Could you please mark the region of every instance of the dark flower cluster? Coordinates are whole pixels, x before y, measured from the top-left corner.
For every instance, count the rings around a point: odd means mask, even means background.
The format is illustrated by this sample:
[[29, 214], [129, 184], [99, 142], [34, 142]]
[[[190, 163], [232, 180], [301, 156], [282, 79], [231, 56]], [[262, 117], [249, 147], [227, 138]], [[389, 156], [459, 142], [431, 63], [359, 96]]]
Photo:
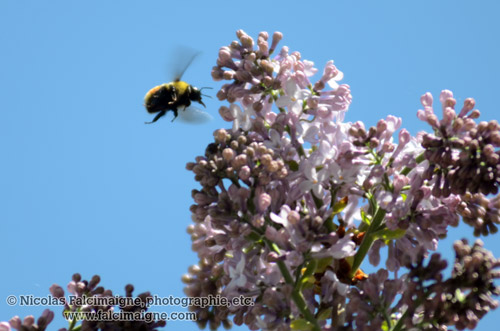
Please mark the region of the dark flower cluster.
[[[148, 292], [143, 293], [134, 298], [132, 294], [134, 287], [130, 284], [125, 287], [126, 296], [120, 298], [129, 298], [129, 300], [123, 300], [123, 304], [119, 306], [120, 312], [132, 316], [137, 316], [139, 312], [142, 318], [134, 318], [127, 320], [127, 318], [111, 318], [100, 321], [83, 319], [79, 325], [77, 319], [69, 320], [69, 328], [61, 328], [60, 331], [95, 331], [99, 330], [106, 331], [133, 331], [137, 330], [148, 331], [155, 331], [167, 324], [164, 320], [154, 321], [154, 315], [147, 311], [151, 294]], [[50, 288], [50, 292], [53, 297], [65, 301], [64, 310], [64, 318], [71, 317], [71, 313], [91, 313], [95, 314], [99, 312], [111, 314], [115, 312], [115, 306], [107, 305], [103, 305], [107, 303], [118, 301], [113, 295], [112, 291], [98, 285], [100, 282], [100, 278], [97, 274], [89, 281], [82, 279], [80, 274], [77, 273], [72, 276], [72, 281], [68, 284], [67, 288], [70, 294], [77, 298], [89, 298], [114, 299], [114, 301], [108, 300], [95, 300], [95, 304], [87, 304], [88, 300], [80, 302], [76, 300], [71, 301], [66, 298], [64, 289], [57, 284], [53, 284]], [[4, 322], [0, 323], [0, 331], [10, 331], [12, 328], [21, 331], [43, 331], [52, 320], [54, 316], [53, 312], [46, 309], [35, 325], [33, 316], [28, 316], [21, 322], [20, 318], [16, 316], [9, 321], [9, 323]]]
[[500, 222], [498, 189], [500, 182], [500, 125], [495, 121], [477, 123], [473, 120], [480, 116], [480, 112], [474, 108], [475, 104], [474, 99], [466, 99], [458, 116], [454, 109], [456, 102], [451, 91], [442, 91], [440, 98], [443, 110], [443, 117], [440, 121], [434, 113], [432, 106], [432, 96], [427, 93], [421, 99], [424, 109], [418, 112], [419, 118], [430, 124], [434, 130], [434, 134], [427, 133], [422, 135], [422, 145], [425, 149], [424, 155], [429, 164], [423, 176], [428, 185], [432, 185], [431, 194], [436, 197], [457, 197], [460, 201], [452, 210], [462, 217], [464, 222], [474, 227], [474, 236], [487, 235], [498, 231], [497, 226]]
[[392, 324], [398, 311], [393, 302], [398, 294], [401, 294], [403, 282], [401, 279], [388, 279], [389, 274], [385, 269], [381, 269], [375, 273], [369, 275], [367, 281], [359, 283], [356, 287], [351, 290], [349, 294], [349, 301], [347, 305], [347, 310], [346, 323], [342, 330], [357, 330], [361, 331], [380, 330]]
[[[185, 294], [191, 297], [198, 297], [205, 298], [211, 296], [216, 296], [221, 295], [222, 290], [221, 277], [223, 273], [222, 266], [216, 263], [211, 259], [201, 259], [199, 265], [194, 265], [189, 268], [189, 273], [182, 277], [182, 281], [187, 285], [184, 290]], [[208, 326], [212, 330], [218, 329], [221, 325], [227, 329], [231, 328], [232, 323], [228, 318], [229, 312], [226, 306], [220, 306], [206, 307], [194, 305], [188, 307], [189, 310], [196, 313], [197, 318], [196, 322], [201, 329], [203, 329]], [[191, 227], [190, 232], [192, 236], [196, 236], [193, 227]]]
[[489, 251], [483, 248], [483, 243], [479, 240], [472, 246], [468, 245], [467, 239], [455, 242], [454, 247], [456, 256], [451, 277], [445, 280], [442, 271], [447, 267], [447, 262], [441, 259], [439, 254], [433, 254], [428, 264], [424, 265], [423, 253], [419, 255], [419, 261], [415, 263], [407, 263], [409, 271], [407, 276], [409, 281], [403, 294], [400, 304], [407, 308], [400, 322], [409, 328], [414, 327], [433, 330], [438, 329], [446, 330], [446, 327], [453, 326], [459, 330], [468, 329], [474, 329], [481, 318], [488, 312], [498, 306], [498, 302], [492, 299], [492, 295], [500, 295], [500, 287], [494, 285], [494, 280], [500, 277], [500, 260], [496, 259]]
[[[148, 321], [151, 319], [144, 315], [144, 320], [129, 320], [121, 319], [110, 321], [103, 321], [83, 320], [80, 327], [81, 331], [91, 331], [95, 330], [112, 331], [118, 330], [129, 331], [136, 330], [153, 331], [166, 325], [166, 321]], [[67, 287], [69, 292], [76, 297], [112, 298], [113, 294], [111, 290], [98, 286], [100, 282], [100, 276], [94, 275], [90, 281], [82, 280], [81, 275], [77, 273], [72, 276], [72, 280]], [[65, 312], [88, 312], [92, 313], [103, 312], [113, 312], [115, 307], [107, 305], [85, 305], [81, 306], [76, 304], [71, 305], [67, 302], [65, 306]], [[144, 314], [151, 314], [146, 312], [148, 305], [148, 300], [152, 295], [148, 292], [137, 295], [141, 304], [137, 304], [124, 305], [119, 307], [121, 312], [137, 312], [144, 311]], [[58, 284], [53, 284], [50, 289], [52, 295], [57, 298], [64, 298], [64, 291]], [[129, 284], [125, 286], [125, 298], [133, 298], [132, 293], [134, 289], [133, 285]], [[59, 329], [62, 331], [70, 331], [74, 329], [74, 325], [71, 325], [69, 329]]]
[[497, 195], [490, 198], [481, 193], [472, 194], [467, 193], [462, 196], [462, 200], [457, 208], [457, 212], [461, 215], [464, 222], [474, 227], [474, 236], [493, 234], [498, 232], [498, 228], [497, 225], [500, 224], [500, 196]]
[[485, 195], [492, 194], [497, 194], [500, 183], [500, 125], [495, 121], [475, 123], [474, 119], [480, 116], [479, 110], [473, 110], [475, 103], [474, 99], [466, 99], [463, 107], [458, 116], [454, 109], [456, 102], [451, 92], [445, 90], [440, 97], [443, 107], [443, 117], [439, 122], [432, 109], [432, 97], [428, 93], [421, 98], [425, 109], [419, 113], [419, 117], [429, 123], [434, 130], [434, 134], [424, 134], [422, 144], [425, 149], [425, 157], [430, 163], [425, 178], [429, 180], [434, 177], [436, 182], [432, 193], [437, 196], [448, 196], [452, 194], [463, 195], [467, 192], [472, 194], [481, 193]]
[[451, 277], [445, 279], [443, 273], [447, 266], [447, 262], [441, 259], [439, 254], [433, 254], [425, 265], [424, 251], [420, 251], [416, 263], [407, 258], [405, 267], [410, 271], [398, 279], [388, 279], [388, 272], [382, 269], [374, 274], [370, 274], [367, 281], [359, 284], [350, 291], [345, 330], [377, 330], [390, 328], [396, 331], [405, 329], [412, 330], [447, 330], [451, 325], [459, 330], [475, 328], [479, 320], [489, 311], [496, 308], [499, 304], [491, 296], [500, 294], [500, 287], [494, 285], [494, 280], [500, 278], [500, 260], [494, 258], [490, 252], [483, 248], [483, 243], [479, 240], [471, 247], [465, 239], [454, 243], [454, 248], [456, 255]]
[[54, 313], [47, 308], [38, 319], [35, 324], [35, 318], [31, 315], [26, 317], [22, 320], [17, 316], [13, 317], [9, 322], [0, 322], [0, 331], [9, 331], [13, 329], [20, 331], [42, 331], [46, 330], [48, 326], [54, 318]]

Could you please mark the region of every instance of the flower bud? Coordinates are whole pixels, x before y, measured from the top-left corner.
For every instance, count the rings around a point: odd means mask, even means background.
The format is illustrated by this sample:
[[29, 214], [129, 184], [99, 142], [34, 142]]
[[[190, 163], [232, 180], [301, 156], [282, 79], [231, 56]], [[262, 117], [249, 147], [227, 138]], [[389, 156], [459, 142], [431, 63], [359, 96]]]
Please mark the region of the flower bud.
[[265, 193], [261, 193], [258, 198], [258, 208], [260, 212], [265, 212], [271, 204], [271, 197], [269, 194]]

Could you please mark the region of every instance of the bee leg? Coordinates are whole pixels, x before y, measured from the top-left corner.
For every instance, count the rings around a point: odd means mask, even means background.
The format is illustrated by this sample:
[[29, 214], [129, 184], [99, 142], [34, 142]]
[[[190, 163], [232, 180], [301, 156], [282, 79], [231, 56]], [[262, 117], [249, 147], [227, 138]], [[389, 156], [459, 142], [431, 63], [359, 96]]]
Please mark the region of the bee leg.
[[172, 101], [168, 102], [169, 105], [174, 105], [177, 101], [177, 93], [175, 92], [175, 88], [173, 88], [173, 91], [171, 95]]
[[145, 124], [151, 124], [155, 122], [160, 118], [166, 114], [166, 112], [167, 111], [163, 110], [159, 112], [151, 122], [145, 122]]
[[178, 113], [177, 109], [172, 109], [174, 113], [174, 117], [171, 122], [172, 122], [177, 118], [178, 114]]

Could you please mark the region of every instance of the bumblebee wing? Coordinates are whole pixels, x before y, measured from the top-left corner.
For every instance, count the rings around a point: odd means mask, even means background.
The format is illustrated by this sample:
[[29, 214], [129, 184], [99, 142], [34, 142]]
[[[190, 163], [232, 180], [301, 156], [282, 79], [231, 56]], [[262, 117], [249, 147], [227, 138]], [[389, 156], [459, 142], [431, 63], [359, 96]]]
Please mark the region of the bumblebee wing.
[[201, 52], [195, 50], [188, 47], [183, 46], [181, 47], [177, 47], [177, 49], [169, 62], [169, 69], [171, 67], [170, 78], [173, 78], [173, 81], [180, 81], [184, 73], [194, 60]]
[[200, 124], [208, 122], [212, 120], [213, 118], [210, 114], [204, 111], [194, 107], [186, 107], [188, 108], [183, 108], [178, 110], [178, 116], [179, 120], [185, 123], [196, 124]]

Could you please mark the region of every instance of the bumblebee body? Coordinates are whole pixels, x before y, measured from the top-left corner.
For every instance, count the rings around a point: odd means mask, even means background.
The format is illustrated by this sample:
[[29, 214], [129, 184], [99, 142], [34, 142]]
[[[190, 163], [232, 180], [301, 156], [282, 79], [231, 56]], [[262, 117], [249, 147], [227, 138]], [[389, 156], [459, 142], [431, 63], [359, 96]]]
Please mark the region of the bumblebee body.
[[174, 114], [174, 118], [172, 121], [178, 116], [178, 108], [185, 108], [190, 106], [192, 101], [197, 102], [204, 106], [205, 106], [201, 98], [201, 90], [183, 81], [177, 80], [176, 81], [159, 85], [148, 91], [145, 97], [144, 101], [146, 109], [150, 114], [158, 113], [152, 121], [146, 123], [148, 124], [153, 123], [166, 114], [170, 109]]

